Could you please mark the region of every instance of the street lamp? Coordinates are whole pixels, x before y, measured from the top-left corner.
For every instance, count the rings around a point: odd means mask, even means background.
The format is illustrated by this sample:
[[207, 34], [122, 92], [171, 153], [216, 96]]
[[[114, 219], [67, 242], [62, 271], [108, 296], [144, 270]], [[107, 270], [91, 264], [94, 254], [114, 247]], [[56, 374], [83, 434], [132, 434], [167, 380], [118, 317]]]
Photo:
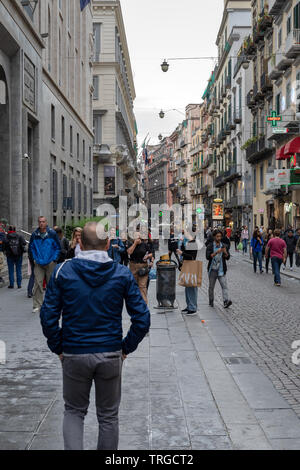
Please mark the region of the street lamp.
[[169, 69], [169, 65], [167, 61], [166, 60], [165, 58], [162, 64], [161, 63], [161, 68], [163, 72], [167, 72]]
[[159, 114], [159, 116], [162, 120], [164, 118], [165, 114], [163, 110], [161, 110]]
[[160, 142], [163, 138], [162, 134], [159, 134], [158, 137], [158, 138]]
[[162, 120], [165, 116], [165, 114], [171, 111], [176, 111], [184, 116], [186, 115], [177, 109], [170, 109], [164, 112], [163, 110], [160, 111], [159, 116]]

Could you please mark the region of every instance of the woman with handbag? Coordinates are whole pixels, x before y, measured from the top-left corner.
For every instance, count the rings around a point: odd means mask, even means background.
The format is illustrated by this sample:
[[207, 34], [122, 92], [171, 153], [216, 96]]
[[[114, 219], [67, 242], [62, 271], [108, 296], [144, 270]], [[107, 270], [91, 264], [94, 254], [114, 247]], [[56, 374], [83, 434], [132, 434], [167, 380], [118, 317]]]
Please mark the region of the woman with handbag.
[[137, 283], [144, 301], [148, 303], [147, 293], [147, 289], [149, 272], [148, 261], [153, 259], [153, 247], [152, 242], [148, 241], [148, 239], [142, 238], [140, 232], [135, 232], [134, 242], [129, 242], [128, 245], [129, 247], [127, 251], [130, 258], [130, 269]]
[[[193, 238], [188, 232], [181, 243], [180, 249], [177, 249], [177, 254], [182, 256], [183, 262], [188, 261], [195, 261], [198, 253], [197, 244], [194, 236]], [[181, 312], [188, 316], [192, 316], [197, 315], [198, 287], [185, 287], [185, 295], [187, 307]]]

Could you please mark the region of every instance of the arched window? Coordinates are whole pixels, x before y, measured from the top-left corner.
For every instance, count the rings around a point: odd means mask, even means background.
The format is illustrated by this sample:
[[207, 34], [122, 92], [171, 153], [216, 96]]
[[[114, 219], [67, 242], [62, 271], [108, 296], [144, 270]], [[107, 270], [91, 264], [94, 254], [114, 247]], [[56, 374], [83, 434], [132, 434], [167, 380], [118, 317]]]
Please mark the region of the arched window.
[[0, 80], [0, 105], [5, 105], [6, 103], [6, 85], [4, 81]]

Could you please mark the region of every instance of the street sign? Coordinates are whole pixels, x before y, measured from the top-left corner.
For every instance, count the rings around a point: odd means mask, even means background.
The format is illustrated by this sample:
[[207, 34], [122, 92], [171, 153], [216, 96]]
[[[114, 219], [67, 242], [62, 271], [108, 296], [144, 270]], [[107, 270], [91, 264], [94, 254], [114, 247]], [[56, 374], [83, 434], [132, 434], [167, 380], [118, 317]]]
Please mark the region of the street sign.
[[273, 134], [284, 134], [289, 133], [289, 129], [287, 128], [273, 128], [272, 130]]
[[205, 218], [205, 209], [204, 205], [199, 205], [201, 206], [197, 206], [196, 211], [197, 214], [199, 218], [199, 220], [204, 220]]

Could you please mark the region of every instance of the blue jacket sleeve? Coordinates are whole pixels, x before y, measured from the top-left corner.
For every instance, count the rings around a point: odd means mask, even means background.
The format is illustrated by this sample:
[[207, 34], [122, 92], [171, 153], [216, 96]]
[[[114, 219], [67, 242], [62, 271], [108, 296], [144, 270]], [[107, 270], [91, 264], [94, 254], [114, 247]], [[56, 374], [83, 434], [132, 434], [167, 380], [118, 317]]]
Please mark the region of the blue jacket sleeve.
[[120, 253], [124, 253], [125, 251], [125, 247], [122, 241], [122, 240], [119, 239], [118, 241], [119, 249], [120, 247], [119, 251]]
[[40, 317], [43, 333], [47, 339], [47, 343], [49, 348], [53, 353], [58, 354], [62, 354], [62, 331], [59, 326], [59, 322], [61, 314], [62, 306], [62, 297], [60, 289], [55, 278], [56, 273], [57, 269], [55, 269], [52, 275], [46, 291], [45, 299], [41, 308]]
[[53, 261], [57, 261], [59, 259], [61, 252], [61, 246], [60, 241], [57, 234], [55, 232], [55, 235], [53, 237], [54, 241], [54, 245], [53, 249], [54, 249], [53, 257]]
[[122, 346], [123, 353], [127, 355], [135, 351], [142, 340], [149, 330], [150, 326], [150, 312], [145, 302], [142, 297], [139, 289], [132, 274], [130, 273], [125, 296], [125, 300], [127, 311], [131, 318], [131, 326], [126, 337], [123, 339]]

